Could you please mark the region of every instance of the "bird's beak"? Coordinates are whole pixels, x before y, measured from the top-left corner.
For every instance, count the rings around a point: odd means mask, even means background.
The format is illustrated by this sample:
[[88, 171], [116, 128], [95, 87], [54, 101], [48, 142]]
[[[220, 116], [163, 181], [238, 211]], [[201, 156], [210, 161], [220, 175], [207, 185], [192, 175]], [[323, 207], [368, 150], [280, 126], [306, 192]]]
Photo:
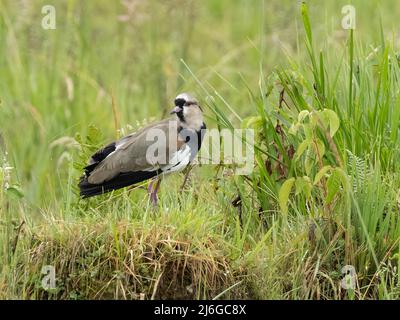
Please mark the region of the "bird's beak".
[[180, 112], [184, 109], [181, 107], [177, 106], [169, 113], [171, 114], [175, 114]]

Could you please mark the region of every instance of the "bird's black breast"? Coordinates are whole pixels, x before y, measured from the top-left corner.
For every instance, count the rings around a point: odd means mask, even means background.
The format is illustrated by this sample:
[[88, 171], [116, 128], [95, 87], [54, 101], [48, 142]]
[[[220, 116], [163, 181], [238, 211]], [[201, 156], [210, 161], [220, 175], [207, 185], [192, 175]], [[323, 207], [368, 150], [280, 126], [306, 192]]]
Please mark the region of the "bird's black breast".
[[186, 129], [180, 126], [178, 129], [178, 135], [185, 140], [185, 143], [188, 143], [192, 148], [194, 144], [196, 144], [198, 152], [201, 147], [201, 145], [205, 134], [206, 126], [204, 122], [203, 123], [200, 129], [200, 130], [193, 131], [195, 130]]
[[200, 149], [204, 138], [206, 126], [204, 122], [199, 130], [195, 130], [187, 129], [180, 127], [178, 129], [178, 134], [185, 142], [189, 147], [191, 150], [191, 158], [195, 158], [194, 157]]
[[198, 132], [197, 130], [198, 146], [198, 150], [200, 150], [202, 142], [203, 142], [204, 137], [207, 127], [206, 129], [206, 125], [203, 121], [203, 123], [200, 130]]

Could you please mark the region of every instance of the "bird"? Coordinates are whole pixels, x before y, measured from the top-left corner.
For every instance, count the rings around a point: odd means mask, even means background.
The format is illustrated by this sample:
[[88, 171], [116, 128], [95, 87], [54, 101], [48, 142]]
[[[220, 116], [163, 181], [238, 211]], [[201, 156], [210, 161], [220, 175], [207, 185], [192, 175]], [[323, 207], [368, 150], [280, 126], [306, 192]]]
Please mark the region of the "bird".
[[174, 107], [170, 113], [171, 117], [149, 125], [129, 135], [108, 144], [93, 154], [84, 168], [84, 172], [79, 181], [80, 197], [85, 198], [92, 197], [130, 186], [135, 186], [145, 181], [150, 180], [148, 191], [151, 200], [156, 207], [159, 199], [157, 195], [162, 177], [168, 174], [181, 171], [192, 163], [201, 146], [206, 129], [206, 125], [203, 119], [203, 111], [198, 101], [188, 93], [181, 93], [174, 100]]

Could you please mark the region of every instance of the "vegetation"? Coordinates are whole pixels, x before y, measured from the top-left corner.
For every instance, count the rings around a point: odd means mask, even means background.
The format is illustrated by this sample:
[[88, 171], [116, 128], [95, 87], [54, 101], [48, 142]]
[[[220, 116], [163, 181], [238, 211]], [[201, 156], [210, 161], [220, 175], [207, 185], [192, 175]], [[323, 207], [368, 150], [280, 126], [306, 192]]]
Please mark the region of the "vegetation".
[[[356, 30], [342, 30], [341, 4], [331, 1], [296, 4], [291, 1], [219, 1], [141, 1], [103, 2], [55, 1], [57, 30], [44, 30], [41, 26], [43, 2], [4, 1], [0, 3], [0, 299], [153, 299], [157, 298], [322, 299], [400, 299], [400, 62], [397, 45], [398, 34], [392, 31], [400, 5], [397, 1], [353, 1], [357, 16]], [[256, 141], [254, 172], [245, 176], [234, 175], [231, 166], [195, 166], [183, 186], [184, 173], [169, 177], [162, 184], [159, 208], [153, 209], [144, 186], [87, 200], [78, 199], [76, 185], [84, 162], [94, 149], [149, 122], [166, 116], [176, 92], [191, 91], [201, 100], [206, 112], [208, 128], [254, 128]], [[42, 266], [55, 267], [56, 287], [46, 290], [42, 284]], [[354, 286], [343, 286], [344, 270], [355, 271]]]

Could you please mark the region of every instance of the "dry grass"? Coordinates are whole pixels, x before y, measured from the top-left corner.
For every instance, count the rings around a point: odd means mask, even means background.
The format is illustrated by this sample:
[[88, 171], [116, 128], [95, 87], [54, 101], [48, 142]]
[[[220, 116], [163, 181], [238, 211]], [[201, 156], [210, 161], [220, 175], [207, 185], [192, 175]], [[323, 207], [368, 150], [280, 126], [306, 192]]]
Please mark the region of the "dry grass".
[[[226, 250], [218, 239], [209, 238], [203, 243], [193, 243], [189, 236], [178, 238], [174, 237], [174, 227], [156, 227], [143, 229], [135, 223], [121, 222], [111, 228], [109, 223], [83, 224], [76, 222], [68, 224], [64, 223], [40, 227], [30, 234], [25, 234], [25, 241], [20, 244], [20, 254], [14, 257], [16, 267], [12, 273], [16, 283], [24, 283], [21, 287], [17, 286], [12, 294], [27, 299], [178, 299], [204, 298], [216, 296], [236, 281], [238, 276], [229, 263]], [[51, 265], [55, 267], [57, 276], [57, 289], [53, 291], [45, 291], [40, 284], [41, 279], [30, 275], [39, 275], [43, 265]], [[232, 292], [237, 298], [240, 288], [234, 290], [226, 294], [228, 298]], [[3, 292], [10, 292], [7, 283], [2, 283]]]

